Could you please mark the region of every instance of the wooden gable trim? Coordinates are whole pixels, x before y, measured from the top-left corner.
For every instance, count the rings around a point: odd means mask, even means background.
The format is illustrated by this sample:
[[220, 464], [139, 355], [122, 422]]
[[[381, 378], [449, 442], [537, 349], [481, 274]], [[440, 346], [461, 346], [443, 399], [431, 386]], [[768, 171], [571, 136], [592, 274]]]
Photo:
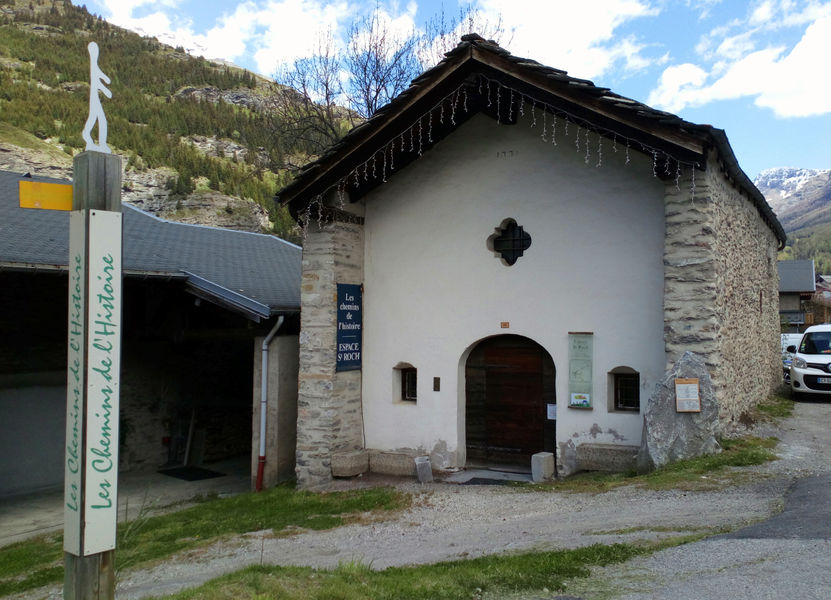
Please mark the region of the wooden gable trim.
[[701, 158], [706, 155], [707, 141], [691, 133], [676, 132], [662, 125], [660, 121], [646, 117], [638, 120], [629, 118], [619, 110], [614, 110], [614, 102], [637, 105], [634, 101], [621, 97], [602, 96], [608, 89], [595, 87], [590, 82], [586, 82], [586, 87], [579, 86], [575, 81], [580, 81], [563, 74], [561, 81], [557, 81], [556, 74], [547, 68], [537, 73], [527, 68], [517, 68], [516, 59], [507, 58], [474, 46], [472, 50], [472, 57], [511, 78], [518, 80], [553, 96], [577, 110], [582, 106], [585, 111], [597, 114], [606, 120], [605, 128], [612, 130], [619, 129], [622, 135], [637, 139], [637, 132], [661, 140], [663, 144], [649, 144], [653, 146], [665, 146], [670, 145], [681, 148]]
[[[290, 203], [300, 197], [315, 196], [326, 192], [331, 186], [330, 181], [336, 181], [347, 175], [357, 166], [361, 164], [380, 147], [385, 145], [401, 133], [400, 121], [409, 113], [415, 113], [415, 109], [424, 104], [425, 98], [429, 98], [434, 90], [439, 89], [458, 74], [458, 67], [471, 58], [468, 53], [455, 57], [449, 58], [413, 81], [414, 86], [421, 80], [426, 81], [425, 85], [413, 88], [401, 95], [388, 106], [390, 115], [384, 107], [367, 121], [355, 128], [352, 134], [357, 136], [361, 127], [367, 128], [366, 135], [349, 142], [349, 146], [341, 150], [332, 152], [330, 156], [324, 155], [314, 167], [315, 175], [299, 189], [293, 191]], [[438, 74], [431, 73], [432, 70], [441, 70]], [[363, 150], [368, 146], [372, 147], [372, 151]], [[401, 102], [401, 106], [396, 106], [396, 102]]]

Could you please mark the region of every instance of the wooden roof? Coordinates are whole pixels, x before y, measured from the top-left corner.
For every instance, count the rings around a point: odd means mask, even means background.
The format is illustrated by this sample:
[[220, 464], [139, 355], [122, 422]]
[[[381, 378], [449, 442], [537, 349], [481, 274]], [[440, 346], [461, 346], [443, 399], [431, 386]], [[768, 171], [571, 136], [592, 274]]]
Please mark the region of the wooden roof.
[[471, 34], [462, 37], [462, 41], [435, 66], [413, 80], [410, 87], [331, 147], [319, 158], [305, 166], [277, 196], [297, 218], [315, 202], [322, 209], [321, 197], [329, 191], [346, 190], [351, 201], [357, 200], [425, 152], [477, 112], [482, 112], [501, 122], [515, 123], [520, 111], [536, 110], [542, 119], [542, 110], [652, 156], [659, 176], [668, 179], [675, 178], [682, 168], [706, 169], [708, 151], [715, 149], [724, 172], [733, 185], [751, 199], [783, 247], [786, 239], [784, 231], [763, 196], [740, 168], [723, 130], [707, 125], [699, 125], [596, 86], [590, 81], [571, 77], [564, 71], [545, 66], [533, 60], [514, 56], [492, 41]]

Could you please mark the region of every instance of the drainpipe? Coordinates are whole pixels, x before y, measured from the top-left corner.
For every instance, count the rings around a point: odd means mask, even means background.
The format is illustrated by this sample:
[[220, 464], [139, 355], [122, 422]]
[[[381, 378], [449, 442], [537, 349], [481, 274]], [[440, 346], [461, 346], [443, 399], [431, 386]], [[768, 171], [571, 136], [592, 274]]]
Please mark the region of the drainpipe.
[[261, 377], [260, 427], [259, 438], [259, 452], [257, 474], [255, 489], [258, 492], [262, 491], [263, 485], [264, 470], [266, 459], [267, 400], [268, 396], [268, 349], [271, 342], [284, 321], [284, 316], [281, 315], [269, 333], [263, 341], [261, 349], [262, 358]]

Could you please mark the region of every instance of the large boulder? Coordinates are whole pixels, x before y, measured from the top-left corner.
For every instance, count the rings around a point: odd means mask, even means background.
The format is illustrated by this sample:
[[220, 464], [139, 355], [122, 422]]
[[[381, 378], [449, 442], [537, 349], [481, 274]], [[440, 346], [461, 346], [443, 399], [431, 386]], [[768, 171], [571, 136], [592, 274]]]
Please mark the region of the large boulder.
[[[675, 461], [721, 452], [721, 448], [717, 440], [718, 426], [718, 405], [712, 387], [712, 383], [704, 361], [700, 356], [691, 352], [686, 352], [658, 384], [644, 411], [644, 423], [642, 439], [637, 461], [638, 471], [646, 472]], [[675, 379], [692, 378], [698, 379], [701, 412], [677, 412]]]

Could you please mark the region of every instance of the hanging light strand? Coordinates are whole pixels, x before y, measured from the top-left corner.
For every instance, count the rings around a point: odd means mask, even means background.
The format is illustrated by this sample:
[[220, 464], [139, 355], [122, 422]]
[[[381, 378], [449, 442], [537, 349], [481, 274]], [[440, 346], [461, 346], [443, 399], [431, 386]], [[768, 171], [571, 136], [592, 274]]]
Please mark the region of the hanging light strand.
[[[570, 124], [578, 125], [574, 139], [576, 152], [585, 151], [584, 162], [589, 165], [591, 154], [589, 135], [593, 132], [598, 135], [596, 168], [603, 166], [603, 137], [611, 137], [613, 153], [618, 153], [618, 141], [625, 142], [625, 165], [631, 162], [630, 150], [635, 142], [639, 151], [652, 156], [652, 177], [658, 177], [659, 157], [665, 161], [664, 172], [668, 178], [673, 176], [670, 160], [675, 163], [675, 189], [679, 189], [683, 167], [691, 167], [690, 195], [694, 198], [696, 191], [695, 173], [699, 163], [682, 161], [644, 143], [593, 123], [506, 85], [499, 81], [480, 74], [477, 89], [480, 96], [484, 93], [487, 107], [493, 107], [492, 93], [496, 93], [496, 121], [502, 123], [501, 106], [502, 93], [508, 93], [508, 121], [514, 121], [514, 106], [518, 114], [516, 121], [526, 116], [525, 105], [531, 103], [530, 128], [537, 126], [537, 107], [542, 111], [542, 129], [540, 137], [542, 141], [548, 141], [547, 131], [549, 116], [551, 121], [551, 144], [557, 147], [557, 119], [564, 119], [563, 135], [567, 140]], [[422, 156], [425, 149], [423, 118], [427, 117], [427, 143], [433, 145], [433, 111], [438, 110], [439, 123], [444, 125], [445, 108], [449, 108], [449, 118], [451, 126], [457, 126], [456, 112], [462, 95], [463, 110], [468, 113], [468, 93], [469, 83], [462, 83], [419, 117], [400, 133], [400, 153], [406, 152], [405, 135], [409, 132], [410, 140], [409, 152]], [[336, 191], [338, 204], [343, 207], [348, 179], [353, 179], [354, 187], [360, 188], [361, 170], [364, 182], [378, 178], [377, 170], [378, 150], [367, 160], [353, 168], [348, 174], [311, 200], [299, 218], [305, 239], [305, 227], [311, 222], [313, 209], [317, 207], [318, 226], [322, 226], [326, 213], [323, 207], [323, 196], [330, 190]], [[395, 137], [381, 149], [382, 166], [381, 181], [386, 183], [388, 173], [395, 169]], [[583, 149], [580, 141], [581, 127], [584, 131]], [[416, 134], [419, 138], [416, 148]]]

